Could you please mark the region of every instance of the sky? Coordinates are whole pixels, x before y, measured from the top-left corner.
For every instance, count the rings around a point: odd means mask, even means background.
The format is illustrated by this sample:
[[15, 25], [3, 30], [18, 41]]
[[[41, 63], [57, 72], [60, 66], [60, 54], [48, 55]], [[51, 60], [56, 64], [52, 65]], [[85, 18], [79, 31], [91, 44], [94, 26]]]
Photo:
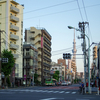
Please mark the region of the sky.
[[[79, 28], [78, 23], [81, 22], [89, 22], [89, 28], [87, 24], [85, 28], [85, 34], [89, 37], [90, 41], [90, 45], [92, 42], [99, 43], [100, 41], [100, 29], [99, 31], [100, 25], [100, 0], [14, 0], [20, 4], [24, 4], [23, 19], [23, 35], [25, 31], [25, 28], [34, 27], [38, 28], [41, 27], [45, 28], [49, 33], [52, 37], [52, 41], [51, 39], [52, 45], [51, 44], [52, 52], [52, 58], [51, 56], [52, 61], [57, 63], [57, 59], [62, 58], [63, 58], [63, 53], [70, 53], [72, 54], [73, 45], [74, 31], [75, 30], [68, 29], [68, 26], [72, 26], [76, 28]], [[83, 72], [84, 70], [84, 60], [82, 55], [76, 55], [76, 59], [77, 71], [79, 72]], [[84, 41], [81, 39], [76, 38], [81, 35], [81, 33], [75, 31], [75, 35], [76, 43], [77, 54], [82, 54], [82, 48], [81, 43]], [[92, 54], [93, 56], [92, 50], [94, 45], [92, 45], [90, 49], [91, 49], [90, 58], [90, 65], [92, 62]], [[88, 47], [88, 40], [86, 39], [87, 49]], [[67, 59], [66, 62], [68, 62]]]

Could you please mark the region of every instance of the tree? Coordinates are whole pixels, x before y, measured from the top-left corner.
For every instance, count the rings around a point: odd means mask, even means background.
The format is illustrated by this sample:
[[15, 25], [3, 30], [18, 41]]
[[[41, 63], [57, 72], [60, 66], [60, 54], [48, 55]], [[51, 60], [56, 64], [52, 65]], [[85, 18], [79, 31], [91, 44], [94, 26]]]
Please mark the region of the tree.
[[5, 86], [6, 84], [6, 77], [7, 77], [11, 74], [12, 70], [12, 67], [14, 67], [14, 64], [15, 62], [13, 54], [11, 53], [12, 52], [4, 49], [2, 52], [1, 57], [4, 58], [8, 58], [8, 63], [1, 63], [1, 67], [2, 65], [1, 70], [4, 74], [5, 76]]
[[57, 80], [58, 82], [59, 80], [59, 71], [55, 71], [54, 76], [53, 74], [53, 78]]

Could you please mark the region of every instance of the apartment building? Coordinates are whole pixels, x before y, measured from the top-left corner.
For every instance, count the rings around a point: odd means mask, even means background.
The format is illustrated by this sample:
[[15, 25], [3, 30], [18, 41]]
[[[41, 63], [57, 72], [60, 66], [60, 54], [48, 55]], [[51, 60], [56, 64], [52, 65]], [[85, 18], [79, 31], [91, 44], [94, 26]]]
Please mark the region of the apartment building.
[[37, 73], [38, 59], [38, 53], [37, 48], [33, 45], [29, 43], [25, 42], [23, 45], [23, 76], [24, 80], [23, 80], [26, 86], [32, 84], [30, 83], [34, 83], [34, 74]]
[[14, 83], [16, 79], [16, 83], [20, 83], [19, 84], [23, 81], [21, 81], [22, 79], [23, 73], [22, 75], [23, 71], [23, 59], [22, 61], [23, 55], [23, 9], [24, 9], [23, 5], [21, 5], [15, 1], [13, 0], [0, 0], [0, 30], [4, 31], [6, 31], [1, 34], [1, 41], [2, 39], [3, 43], [1, 43], [1, 52], [4, 48], [5, 49], [11, 50], [15, 60], [15, 71], [13, 71], [13, 77], [14, 79], [10, 81], [14, 81]]
[[38, 80], [39, 81], [43, 84], [44, 84], [45, 80], [45, 79], [50, 78], [50, 74], [51, 60], [51, 36], [45, 28], [42, 28], [38, 29], [34, 27], [30, 27], [30, 28], [25, 30], [25, 42], [28, 42], [34, 44], [34, 47], [35, 45], [38, 51], [38, 67], [37, 74], [39, 75]]

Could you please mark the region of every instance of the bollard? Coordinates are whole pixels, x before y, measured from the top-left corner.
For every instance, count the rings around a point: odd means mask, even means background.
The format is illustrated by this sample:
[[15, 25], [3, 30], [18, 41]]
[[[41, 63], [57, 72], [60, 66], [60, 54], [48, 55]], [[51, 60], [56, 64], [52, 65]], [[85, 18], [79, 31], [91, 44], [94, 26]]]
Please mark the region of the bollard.
[[98, 96], [99, 94], [99, 87], [98, 89]]
[[91, 86], [90, 88], [90, 95], [91, 93]]
[[85, 95], [86, 93], [86, 85], [84, 89], [85, 89]]

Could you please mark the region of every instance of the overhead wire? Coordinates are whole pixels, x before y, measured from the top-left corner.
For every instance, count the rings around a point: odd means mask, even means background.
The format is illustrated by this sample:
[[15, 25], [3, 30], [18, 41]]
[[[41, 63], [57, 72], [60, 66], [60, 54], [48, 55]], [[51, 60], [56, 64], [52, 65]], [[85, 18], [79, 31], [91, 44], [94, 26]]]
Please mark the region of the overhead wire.
[[[85, 14], [86, 18], [87, 22], [88, 20], [88, 19], [85, 7], [84, 2], [83, 0], [82, 1], [82, 2]], [[90, 33], [91, 39], [93, 43], [93, 41], [92, 35], [90, 29], [90, 25], [88, 25], [88, 33]]]
[[[27, 20], [40, 17], [47, 16], [55, 14], [62, 13], [70, 11], [78, 10], [79, 8], [75, 8], [75, 9], [66, 10], [58, 12], [47, 14], [42, 15], [38, 16], [36, 16], [24, 19], [22, 20]], [[95, 6], [100, 6], [100, 4], [98, 4], [94, 5], [87, 6], [84, 8], [87, 8]], [[6, 24], [11, 22], [4, 22], [6, 23], [2, 23], [2, 24]], [[83, 7], [82, 7], [79, 9], [83, 9]]]
[[83, 17], [81, 12], [78, 0], [77, 1], [77, 3], [79, 10], [81, 17], [81, 18], [83, 22]]
[[[70, 3], [75, 2], [77, 0], [73, 0], [71, 1], [65, 2], [53, 5], [46, 7], [41, 8], [29, 11], [22, 13], [21, 13], [17, 15], [25, 14], [37, 11], [46, 9], [58, 6], [64, 5]], [[8, 17], [0, 18], [3, 19], [10, 17], [9, 15]]]

